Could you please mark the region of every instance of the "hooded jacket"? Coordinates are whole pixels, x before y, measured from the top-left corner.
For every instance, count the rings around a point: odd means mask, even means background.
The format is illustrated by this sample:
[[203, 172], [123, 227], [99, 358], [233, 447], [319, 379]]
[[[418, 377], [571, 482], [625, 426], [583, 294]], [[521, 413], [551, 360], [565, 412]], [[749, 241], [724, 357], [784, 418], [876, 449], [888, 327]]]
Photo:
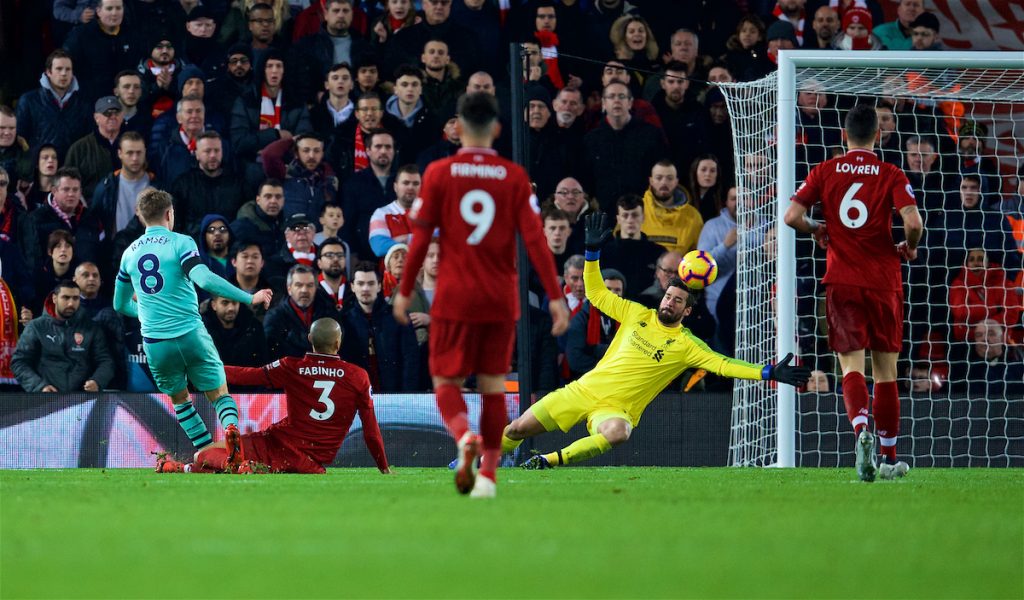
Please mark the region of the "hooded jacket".
[[74, 141], [87, 134], [93, 127], [92, 104], [82, 96], [77, 78], [73, 78], [70, 90], [62, 97], [58, 99], [45, 72], [40, 78], [40, 88], [26, 93], [18, 101], [16, 114], [17, 120], [17, 133], [33, 147], [37, 147], [43, 144], [53, 144], [57, 149], [59, 157], [63, 157]]
[[11, 367], [19, 384], [28, 392], [38, 392], [48, 385], [52, 385], [63, 393], [80, 391], [87, 380], [95, 380], [101, 390], [108, 385], [114, 374], [114, 362], [107, 345], [104, 332], [80, 308], [70, 319], [60, 320], [55, 317], [52, 296], [46, 300], [44, 313], [29, 323], [19, 340], [11, 362]]

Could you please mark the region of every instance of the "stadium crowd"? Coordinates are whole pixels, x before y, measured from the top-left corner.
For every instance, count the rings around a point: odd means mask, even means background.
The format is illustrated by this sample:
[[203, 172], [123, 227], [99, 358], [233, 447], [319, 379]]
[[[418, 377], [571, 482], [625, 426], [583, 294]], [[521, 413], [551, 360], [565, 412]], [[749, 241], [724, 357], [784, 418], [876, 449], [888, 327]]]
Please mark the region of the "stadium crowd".
[[[493, 93], [502, 105], [504, 131], [496, 150], [511, 158], [511, 120], [524, 118], [529, 161], [547, 239], [574, 315], [568, 334], [556, 340], [547, 334], [544, 293], [538, 280], [531, 285], [533, 389], [552, 390], [596, 365], [618, 325], [586, 302], [583, 284], [583, 215], [604, 210], [618, 225], [602, 257], [605, 285], [619, 295], [656, 307], [682, 255], [698, 246], [716, 257], [721, 273], [685, 324], [718, 351], [732, 355], [736, 308], [737, 192], [730, 116], [717, 83], [755, 80], [773, 71], [779, 48], [934, 50], [943, 48], [939, 19], [918, 0], [901, 0], [889, 22], [876, 0], [500, 0], [234, 0], [57, 0], [19, 4], [23, 61], [5, 61], [0, 119], [0, 252], [6, 307], [2, 331], [10, 355], [17, 330], [22, 330], [9, 366], [25, 391], [153, 390], [137, 321], [112, 311], [112, 286], [122, 252], [145, 230], [134, 210], [136, 197], [147, 186], [168, 190], [175, 201], [175, 230], [195, 237], [204, 263], [243, 290], [274, 289], [276, 302], [266, 313], [200, 292], [204, 321], [226, 365], [254, 366], [311, 350], [305, 333], [315, 319], [334, 317], [345, 331], [340, 356], [367, 369], [375, 391], [427, 391], [426, 345], [437, 272], [445, 263], [433, 244], [418, 282], [409, 327], [396, 323], [387, 304], [401, 278], [412, 232], [408, 219], [426, 166], [461, 147], [453, 108], [467, 90]], [[985, 123], [950, 115], [945, 104], [881, 97], [879, 156], [907, 170], [927, 225], [919, 266], [910, 267], [907, 383], [917, 390], [948, 388], [946, 380], [983, 392], [1024, 381], [1021, 260], [1024, 255], [1024, 165], [1012, 190], [1004, 183]], [[842, 149], [836, 98], [810, 88], [798, 96], [798, 155], [803, 171]], [[827, 389], [832, 368], [813, 316], [800, 321], [802, 359], [823, 371], [811, 388]], [[799, 289], [814, 316], [823, 254], [807, 239], [800, 241]], [[508, 43], [525, 43], [526, 111], [520, 118], [510, 108]], [[767, 166], [767, 157], [746, 156], [745, 169]]]

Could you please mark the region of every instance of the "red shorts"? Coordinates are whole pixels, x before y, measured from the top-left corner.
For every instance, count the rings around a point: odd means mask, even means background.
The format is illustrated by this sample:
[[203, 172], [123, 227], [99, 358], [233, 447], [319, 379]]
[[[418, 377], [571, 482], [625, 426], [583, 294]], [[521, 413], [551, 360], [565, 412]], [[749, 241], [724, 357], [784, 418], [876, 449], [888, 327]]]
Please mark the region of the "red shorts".
[[282, 442], [272, 431], [247, 433], [241, 436], [242, 446], [245, 459], [268, 466], [272, 472], [287, 473], [322, 474], [326, 472], [324, 467], [305, 454]]
[[903, 339], [903, 291], [886, 291], [843, 285], [827, 285], [826, 290], [826, 314], [829, 346], [834, 352], [843, 353], [865, 349], [883, 352], [900, 352]]
[[431, 375], [440, 377], [457, 378], [465, 377], [471, 374], [496, 375], [504, 375], [509, 371], [515, 334], [516, 321], [486, 322], [479, 323], [435, 318], [431, 322], [429, 334], [430, 368]]

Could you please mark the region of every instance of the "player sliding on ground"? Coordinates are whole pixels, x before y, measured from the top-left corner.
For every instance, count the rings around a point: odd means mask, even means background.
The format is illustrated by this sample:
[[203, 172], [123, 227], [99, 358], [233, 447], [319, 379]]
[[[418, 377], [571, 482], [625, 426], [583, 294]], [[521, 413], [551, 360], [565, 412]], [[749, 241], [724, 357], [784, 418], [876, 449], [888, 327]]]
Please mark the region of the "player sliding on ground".
[[[507, 420], [504, 390], [520, 309], [517, 292], [515, 235], [518, 231], [549, 297], [553, 336], [567, 330], [569, 313], [555, 274], [554, 262], [544, 238], [529, 178], [524, 168], [498, 156], [491, 146], [499, 131], [497, 102], [487, 93], [473, 93], [459, 99], [457, 120], [462, 147], [454, 157], [433, 161], [424, 174], [421, 192], [410, 213], [415, 231], [399, 294], [393, 298], [395, 320], [408, 324], [409, 296], [436, 227], [440, 230], [439, 251], [443, 265], [439, 273], [431, 316], [429, 343], [430, 367], [438, 406], [446, 427], [459, 445], [455, 481], [458, 491], [479, 499], [496, 496], [496, 470], [500, 459], [501, 435]], [[469, 374], [475, 373], [482, 400], [479, 437], [468, 430], [467, 407], [460, 388]], [[479, 475], [475, 471], [480, 445], [483, 449]]]
[[210, 446], [196, 453], [194, 463], [185, 464], [162, 457], [157, 464], [157, 472], [260, 472], [322, 474], [336, 456], [358, 411], [362, 425], [364, 441], [379, 470], [385, 474], [391, 474], [371, 397], [368, 375], [363, 369], [340, 359], [337, 354], [342, 338], [340, 326], [333, 318], [321, 318], [312, 324], [308, 337], [313, 349], [302, 358], [286, 357], [263, 367], [226, 367], [227, 379], [230, 384], [284, 388], [287, 401], [287, 415], [265, 431], [241, 435], [241, 442], [246, 460], [236, 469], [230, 464], [228, 452], [222, 443]]
[[[896, 458], [896, 444], [899, 431], [900, 405], [897, 383], [897, 360], [903, 338], [903, 292], [900, 259], [914, 260], [924, 230], [911, 185], [901, 169], [878, 159], [872, 150], [879, 130], [875, 108], [860, 104], [849, 111], [844, 124], [848, 153], [815, 166], [794, 196], [783, 220], [799, 232], [812, 233], [827, 253], [826, 273], [822, 281], [826, 288], [826, 314], [829, 346], [838, 356], [843, 375], [843, 400], [856, 436], [856, 470], [861, 480], [871, 482], [877, 475], [886, 480], [904, 476], [910, 467]], [[868, 391], [865, 376], [865, 349], [871, 350], [874, 385], [873, 413], [884, 462], [879, 468], [874, 465], [874, 437], [868, 428]], [[895, 206], [902, 220], [906, 240], [895, 245], [892, 235], [892, 220]], [[808, 220], [807, 212], [817, 201], [822, 203], [824, 223]]]
[[772, 380], [796, 386], [805, 385], [811, 373], [805, 367], [788, 365], [793, 357], [791, 353], [776, 364], [758, 365], [726, 357], [714, 352], [680, 323], [696, 303], [696, 296], [677, 277], [671, 280], [658, 309], [651, 309], [613, 294], [605, 287], [599, 264], [600, 246], [612, 235], [604, 214], [596, 213], [585, 218], [586, 259], [584, 277], [587, 298], [595, 308], [619, 322], [620, 327], [604, 356], [593, 370], [540, 400], [506, 428], [502, 441], [502, 452], [512, 452], [525, 438], [556, 429], [567, 432], [577, 423], [585, 420], [590, 435], [552, 453], [534, 456], [522, 465], [525, 469], [543, 469], [584, 461], [609, 451], [614, 446], [627, 441], [647, 405], [672, 381], [688, 368], [700, 368], [728, 377], [756, 380]]
[[143, 340], [143, 349], [158, 389], [172, 398], [178, 422], [198, 450], [214, 442], [206, 425], [189, 399], [187, 381], [203, 392], [212, 403], [224, 429], [229, 459], [234, 465], [242, 462], [237, 405], [227, 390], [223, 366], [215, 346], [200, 317], [194, 284], [215, 295], [246, 304], [270, 306], [272, 291], [264, 288], [251, 296], [215, 274], [201, 261], [195, 241], [190, 237], [173, 232], [174, 214], [171, 194], [150, 187], [138, 195], [136, 211], [146, 228], [145, 232], [123, 252], [115, 285], [114, 306], [119, 313], [139, 318]]

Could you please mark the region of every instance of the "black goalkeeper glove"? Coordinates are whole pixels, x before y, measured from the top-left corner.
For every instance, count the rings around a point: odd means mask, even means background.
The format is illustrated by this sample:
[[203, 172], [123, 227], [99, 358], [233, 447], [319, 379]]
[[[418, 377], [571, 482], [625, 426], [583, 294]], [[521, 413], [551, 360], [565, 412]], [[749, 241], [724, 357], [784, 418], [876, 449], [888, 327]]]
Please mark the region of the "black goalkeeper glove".
[[767, 365], [766, 369], [767, 373], [766, 380], [773, 380], [798, 387], [804, 386], [810, 378], [810, 371], [807, 367], [801, 366], [789, 366], [794, 357], [793, 353], [789, 353], [783, 359], [776, 363]]
[[589, 251], [595, 251], [600, 250], [601, 246], [606, 242], [611, 235], [612, 231], [607, 222], [607, 216], [603, 213], [595, 212], [585, 217], [585, 249]]

